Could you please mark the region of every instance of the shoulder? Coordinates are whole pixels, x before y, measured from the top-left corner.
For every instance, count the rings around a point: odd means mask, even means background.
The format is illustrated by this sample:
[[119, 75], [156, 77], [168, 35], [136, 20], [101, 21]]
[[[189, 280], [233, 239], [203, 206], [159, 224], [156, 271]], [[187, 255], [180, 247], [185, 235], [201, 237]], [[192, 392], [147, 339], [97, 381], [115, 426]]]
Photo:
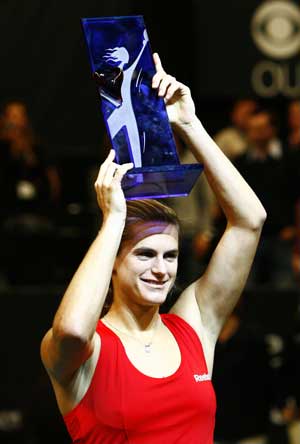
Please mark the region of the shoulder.
[[183, 350], [187, 359], [197, 362], [201, 361], [203, 364], [206, 372], [212, 375], [214, 347], [211, 347], [205, 339], [204, 331], [200, 336], [191, 325], [181, 317], [175, 314], [168, 314], [163, 316], [162, 319], [165, 324], [170, 330], [176, 339], [181, 350]]
[[161, 314], [161, 318], [164, 323], [167, 324], [176, 325], [187, 326], [188, 328], [192, 328], [182, 317], [177, 314], [173, 313], [168, 313], [164, 314]]
[[97, 324], [96, 327], [96, 332], [97, 334], [100, 338], [102, 343], [110, 342], [110, 341], [115, 339], [116, 337], [115, 333], [106, 326], [104, 322], [100, 319]]
[[119, 338], [110, 328], [106, 326], [104, 322], [100, 319], [97, 324], [96, 329], [96, 335], [100, 338], [101, 348], [101, 363], [109, 363], [116, 358], [119, 342]]
[[202, 346], [199, 336], [195, 330], [188, 322], [178, 315], [173, 313], [168, 313], [170, 314], [165, 314], [161, 315], [162, 321], [171, 331], [175, 336], [179, 335], [182, 339], [186, 341], [186, 340], [194, 342], [198, 346], [200, 343]]

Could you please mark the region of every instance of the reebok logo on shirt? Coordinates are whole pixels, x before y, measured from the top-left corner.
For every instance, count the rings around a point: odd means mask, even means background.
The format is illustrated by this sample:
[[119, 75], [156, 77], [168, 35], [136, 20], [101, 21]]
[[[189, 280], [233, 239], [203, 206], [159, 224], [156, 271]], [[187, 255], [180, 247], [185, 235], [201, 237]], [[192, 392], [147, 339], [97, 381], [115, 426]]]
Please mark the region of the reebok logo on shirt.
[[196, 382], [201, 382], [206, 381], [211, 379], [209, 374], [204, 374], [200, 375], [194, 374], [194, 378]]

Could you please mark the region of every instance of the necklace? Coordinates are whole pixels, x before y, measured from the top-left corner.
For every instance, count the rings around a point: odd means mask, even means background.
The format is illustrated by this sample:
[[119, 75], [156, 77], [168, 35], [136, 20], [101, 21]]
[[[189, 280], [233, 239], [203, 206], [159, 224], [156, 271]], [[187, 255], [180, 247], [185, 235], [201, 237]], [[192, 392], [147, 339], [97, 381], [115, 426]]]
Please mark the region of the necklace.
[[149, 341], [145, 343], [142, 341], [137, 337], [122, 330], [121, 330], [113, 325], [108, 321], [105, 318], [105, 323], [115, 330], [134, 339], [143, 345], [144, 351], [144, 352], [148, 354], [151, 353], [151, 349], [153, 342], [154, 336], [158, 328], [158, 324], [160, 323], [160, 316], [157, 321], [151, 337]]

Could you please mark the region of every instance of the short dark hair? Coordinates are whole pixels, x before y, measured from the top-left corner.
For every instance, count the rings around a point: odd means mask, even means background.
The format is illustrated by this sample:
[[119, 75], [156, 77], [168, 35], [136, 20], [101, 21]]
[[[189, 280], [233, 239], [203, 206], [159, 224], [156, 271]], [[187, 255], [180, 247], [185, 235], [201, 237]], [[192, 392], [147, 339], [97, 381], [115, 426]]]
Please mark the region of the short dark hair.
[[178, 232], [179, 237], [180, 235], [180, 223], [177, 215], [174, 210], [165, 204], [153, 199], [146, 199], [142, 200], [135, 200], [127, 201], [127, 212], [125, 225], [122, 236], [121, 240], [120, 249], [124, 242], [134, 239], [134, 228], [138, 225], [146, 223], [157, 222], [161, 223], [175, 226]]

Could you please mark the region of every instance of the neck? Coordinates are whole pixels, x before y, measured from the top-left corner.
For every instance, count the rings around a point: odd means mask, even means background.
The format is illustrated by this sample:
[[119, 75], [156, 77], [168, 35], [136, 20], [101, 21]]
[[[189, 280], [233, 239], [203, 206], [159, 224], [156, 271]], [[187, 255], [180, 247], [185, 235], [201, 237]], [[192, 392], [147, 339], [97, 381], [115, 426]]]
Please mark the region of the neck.
[[159, 306], [142, 306], [135, 304], [128, 305], [120, 302], [115, 299], [109, 311], [105, 317], [110, 322], [116, 327], [130, 331], [151, 331], [157, 324], [159, 316]]

